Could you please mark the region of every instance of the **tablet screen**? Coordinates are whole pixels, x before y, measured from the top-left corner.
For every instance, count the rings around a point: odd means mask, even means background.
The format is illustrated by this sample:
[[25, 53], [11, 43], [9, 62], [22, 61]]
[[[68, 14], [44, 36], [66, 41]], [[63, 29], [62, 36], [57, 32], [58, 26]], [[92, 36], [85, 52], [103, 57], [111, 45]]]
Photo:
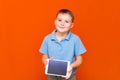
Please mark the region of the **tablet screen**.
[[48, 64], [47, 64], [45, 73], [49, 75], [62, 76], [67, 76], [67, 71], [70, 63], [69, 62], [69, 61], [53, 60], [48, 60]]

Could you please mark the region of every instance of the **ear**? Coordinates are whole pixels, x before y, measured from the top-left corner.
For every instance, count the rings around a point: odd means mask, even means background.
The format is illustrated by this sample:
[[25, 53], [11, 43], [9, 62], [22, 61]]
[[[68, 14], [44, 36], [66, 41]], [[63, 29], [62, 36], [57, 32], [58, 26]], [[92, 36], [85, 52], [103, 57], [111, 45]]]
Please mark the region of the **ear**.
[[73, 28], [74, 24], [73, 22], [71, 25], [71, 28]]

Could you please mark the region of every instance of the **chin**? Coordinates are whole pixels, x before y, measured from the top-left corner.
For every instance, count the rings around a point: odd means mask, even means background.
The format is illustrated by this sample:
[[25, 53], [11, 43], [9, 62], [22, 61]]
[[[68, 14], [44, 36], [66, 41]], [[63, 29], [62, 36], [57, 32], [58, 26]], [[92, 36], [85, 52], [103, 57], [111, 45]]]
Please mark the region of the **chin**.
[[68, 32], [66, 31], [58, 30], [58, 32], [63, 33]]
[[63, 33], [68, 31], [61, 29], [57, 29], [57, 31]]

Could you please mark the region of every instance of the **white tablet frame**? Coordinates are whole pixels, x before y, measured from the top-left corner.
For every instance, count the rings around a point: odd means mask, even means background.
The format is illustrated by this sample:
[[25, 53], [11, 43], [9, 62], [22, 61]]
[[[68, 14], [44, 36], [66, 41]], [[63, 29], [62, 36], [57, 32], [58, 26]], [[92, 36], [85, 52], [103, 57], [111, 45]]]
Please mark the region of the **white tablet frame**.
[[[47, 64], [45, 70], [45, 74], [50, 75], [57, 76], [61, 76], [65, 77], [68, 76], [68, 72], [67, 73], [66, 71], [66, 75], [53, 74], [49, 73], [48, 72], [49, 60], [51, 59], [47, 59]], [[68, 70], [70, 67], [70, 61], [60, 60], [53, 59], [53, 60], [58, 61], [67, 62], [67, 71], [68, 71]]]

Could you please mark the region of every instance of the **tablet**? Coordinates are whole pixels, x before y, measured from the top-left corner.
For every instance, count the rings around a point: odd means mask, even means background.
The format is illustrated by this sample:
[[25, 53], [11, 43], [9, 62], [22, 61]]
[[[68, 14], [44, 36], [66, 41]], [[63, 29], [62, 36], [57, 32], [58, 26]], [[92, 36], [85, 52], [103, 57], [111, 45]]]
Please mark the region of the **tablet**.
[[68, 61], [58, 60], [52, 59], [54, 60], [48, 59], [48, 64], [46, 65], [45, 74], [49, 75], [58, 76], [64, 76], [64, 77], [68, 76], [68, 73], [67, 72], [69, 68], [70, 64], [70, 62]]

